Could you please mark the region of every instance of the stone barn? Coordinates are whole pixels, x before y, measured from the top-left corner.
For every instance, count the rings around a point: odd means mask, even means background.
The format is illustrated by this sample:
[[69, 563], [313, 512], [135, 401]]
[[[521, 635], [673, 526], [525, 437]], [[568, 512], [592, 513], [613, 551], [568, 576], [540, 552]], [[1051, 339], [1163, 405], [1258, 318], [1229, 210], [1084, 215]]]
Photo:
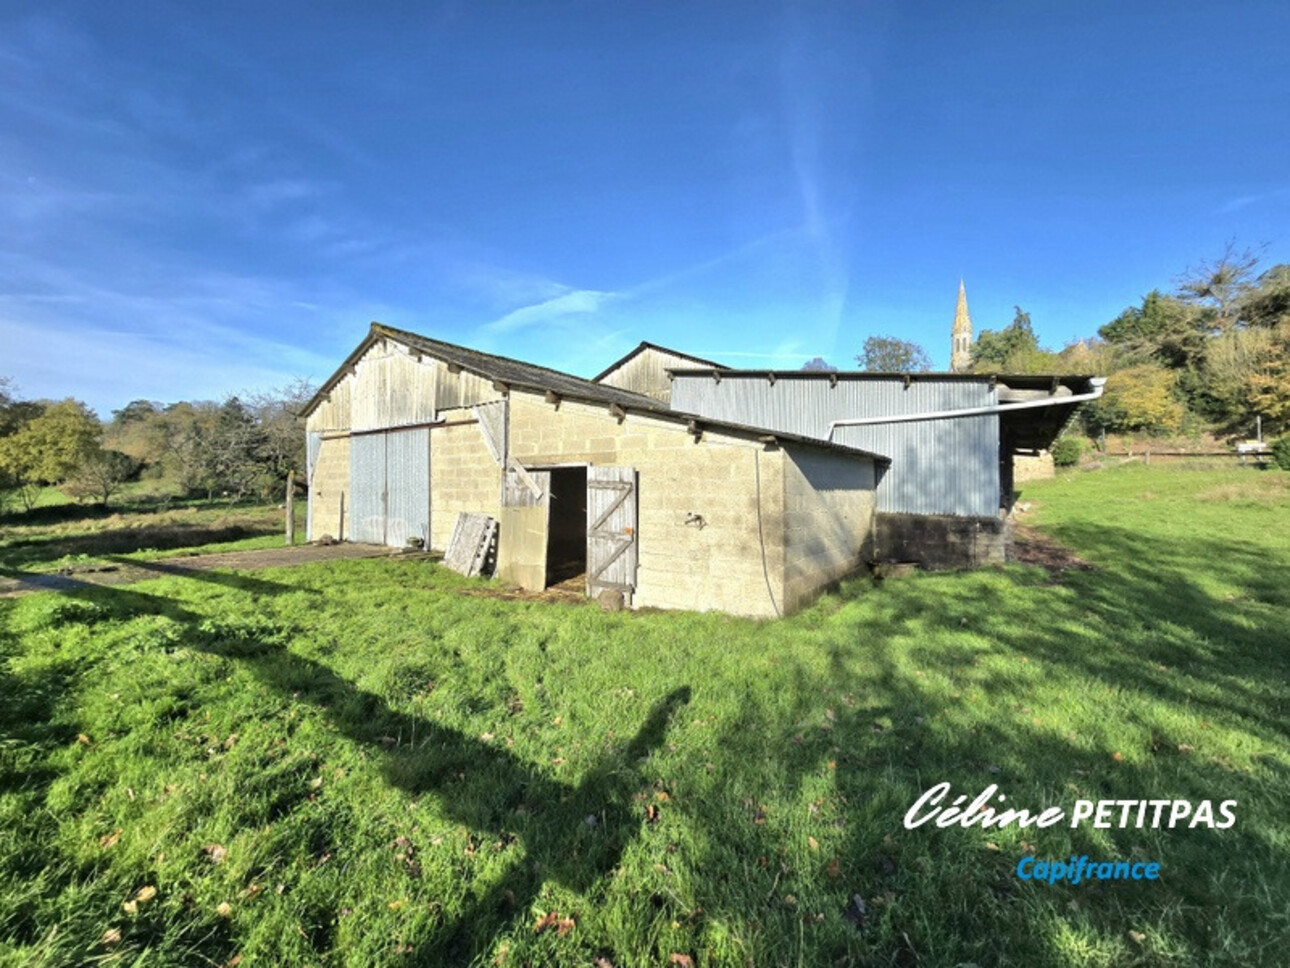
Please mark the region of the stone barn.
[[876, 489], [889, 460], [861, 447], [674, 410], [666, 398], [668, 366], [714, 367], [713, 363], [647, 345], [593, 381], [373, 323], [368, 335], [306, 406], [310, 537], [445, 550], [460, 512], [485, 514], [498, 521], [497, 576], [531, 590], [580, 578], [588, 594], [620, 593], [626, 606], [713, 610], [763, 618], [787, 613], [810, 601], [819, 591], [863, 566], [873, 552]]

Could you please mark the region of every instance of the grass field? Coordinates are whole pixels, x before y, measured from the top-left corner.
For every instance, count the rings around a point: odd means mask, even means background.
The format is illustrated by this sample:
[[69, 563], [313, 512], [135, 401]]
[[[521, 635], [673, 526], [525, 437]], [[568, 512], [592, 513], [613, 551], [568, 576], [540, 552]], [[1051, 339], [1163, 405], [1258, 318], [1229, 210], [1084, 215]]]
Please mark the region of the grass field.
[[[848, 585], [792, 619], [763, 623], [691, 613], [629, 613], [483, 597], [486, 586], [421, 562], [359, 560], [243, 574], [211, 573], [70, 594], [40, 593], [0, 604], [0, 963], [15, 965], [723, 965], [1284, 965], [1290, 941], [1290, 656], [1290, 474], [1139, 467], [1088, 473], [1025, 488], [1029, 519], [1093, 566], [1056, 574], [1026, 566]], [[1076, 799], [1238, 800], [1232, 829], [904, 828], [901, 819], [921, 792], [942, 779], [969, 796], [996, 782], [1013, 806], [1070, 808]], [[1046, 885], [1017, 879], [1019, 858], [1064, 859], [1072, 853], [1160, 862], [1160, 881]]]

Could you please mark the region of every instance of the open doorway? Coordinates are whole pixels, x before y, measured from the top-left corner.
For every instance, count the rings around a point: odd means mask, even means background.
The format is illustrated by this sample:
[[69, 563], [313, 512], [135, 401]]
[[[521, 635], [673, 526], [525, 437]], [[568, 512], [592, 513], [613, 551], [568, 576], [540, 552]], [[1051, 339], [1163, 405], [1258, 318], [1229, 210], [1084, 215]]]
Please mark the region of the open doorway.
[[550, 586], [585, 574], [587, 559], [587, 470], [585, 466], [550, 468], [548, 534], [546, 568], [546, 584]]

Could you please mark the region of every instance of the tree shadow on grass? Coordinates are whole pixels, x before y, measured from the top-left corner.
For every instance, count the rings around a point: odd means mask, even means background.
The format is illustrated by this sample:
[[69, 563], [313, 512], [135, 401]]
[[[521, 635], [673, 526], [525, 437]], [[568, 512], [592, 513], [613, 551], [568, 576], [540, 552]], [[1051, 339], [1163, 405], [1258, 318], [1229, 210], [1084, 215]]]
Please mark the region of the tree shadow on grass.
[[306, 700], [322, 711], [333, 728], [361, 747], [375, 753], [388, 783], [412, 796], [435, 795], [447, 815], [470, 829], [521, 842], [526, 856], [485, 892], [469, 901], [465, 911], [439, 928], [414, 957], [415, 964], [465, 964], [482, 955], [516, 918], [525, 916], [545, 881], [552, 880], [581, 894], [614, 869], [625, 847], [637, 836], [646, 818], [632, 800], [644, 787], [639, 765], [663, 743], [672, 716], [691, 699], [689, 686], [678, 687], [656, 702], [631, 741], [618, 753], [609, 755], [574, 787], [554, 779], [504, 749], [419, 717], [393, 709], [380, 697], [353, 685], [320, 663], [284, 648], [248, 638], [218, 637], [193, 643], [204, 651], [233, 659], [275, 693]]
[[232, 541], [280, 533], [281, 528], [279, 524], [232, 523], [218, 526], [193, 522], [170, 523], [106, 529], [93, 533], [15, 538], [0, 548], [0, 561], [15, 569], [66, 557], [84, 555], [94, 557], [124, 554], [145, 549], [161, 551]]
[[[1072, 963], [1074, 946], [1089, 945], [1118, 959], [1271, 963], [1290, 930], [1275, 902], [1290, 881], [1284, 803], [1290, 795], [1290, 659], [1284, 629], [1268, 619], [1286, 614], [1290, 567], [1254, 544], [1193, 538], [1160, 544], [1129, 532], [1100, 526], [1065, 534], [1081, 553], [1097, 556], [1099, 570], [1070, 574], [1056, 587], [1030, 569], [921, 578], [842, 596], [783, 624], [804, 651], [822, 649], [824, 663], [784, 654], [793, 691], [811, 702], [748, 701], [714, 744], [741, 751], [701, 796], [676, 795], [675, 804], [702, 835], [687, 868], [700, 873], [690, 905], [738, 932], [754, 963], [915, 964]], [[1237, 823], [1232, 829], [1079, 826], [993, 830], [902, 826], [918, 794], [944, 779], [970, 798], [995, 783], [1016, 808], [1073, 807], [1075, 800], [1238, 800]], [[1029, 853], [1044, 860], [1071, 856], [1160, 861], [1165, 875], [1160, 883], [1035, 884], [1018, 879], [1015, 865]], [[765, 823], [742, 799], [760, 783], [803, 812], [782, 821], [768, 809]], [[1072, 691], [1056, 697], [1053, 682]]]

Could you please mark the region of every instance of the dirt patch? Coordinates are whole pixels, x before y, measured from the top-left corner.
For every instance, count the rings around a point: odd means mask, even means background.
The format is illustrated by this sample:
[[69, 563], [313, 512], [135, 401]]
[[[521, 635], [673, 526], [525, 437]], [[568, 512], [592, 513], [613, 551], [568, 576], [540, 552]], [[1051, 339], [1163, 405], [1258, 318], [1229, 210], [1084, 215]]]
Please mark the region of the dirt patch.
[[585, 604], [589, 602], [586, 593], [586, 576], [580, 574], [555, 584], [540, 592], [529, 591], [518, 587], [497, 581], [490, 582], [486, 585], [464, 588], [460, 589], [460, 593], [467, 596], [515, 601], [529, 601], [570, 604]]
[[1058, 543], [1051, 537], [1029, 526], [1014, 523], [1011, 529], [1007, 555], [1008, 560], [1043, 568], [1049, 575], [1052, 583], [1059, 583], [1067, 571], [1095, 571], [1095, 566], [1077, 555], [1070, 549]]
[[13, 573], [0, 578], [0, 597], [11, 597], [36, 591], [67, 590], [89, 586], [124, 585], [168, 575], [182, 576], [215, 569], [254, 570], [275, 567], [289, 567], [313, 562], [384, 556], [405, 557], [389, 548], [363, 544], [345, 543], [332, 545], [310, 545], [175, 557], [146, 561], [117, 559], [109, 571], [98, 565], [79, 572], [75, 567], [61, 574]]

